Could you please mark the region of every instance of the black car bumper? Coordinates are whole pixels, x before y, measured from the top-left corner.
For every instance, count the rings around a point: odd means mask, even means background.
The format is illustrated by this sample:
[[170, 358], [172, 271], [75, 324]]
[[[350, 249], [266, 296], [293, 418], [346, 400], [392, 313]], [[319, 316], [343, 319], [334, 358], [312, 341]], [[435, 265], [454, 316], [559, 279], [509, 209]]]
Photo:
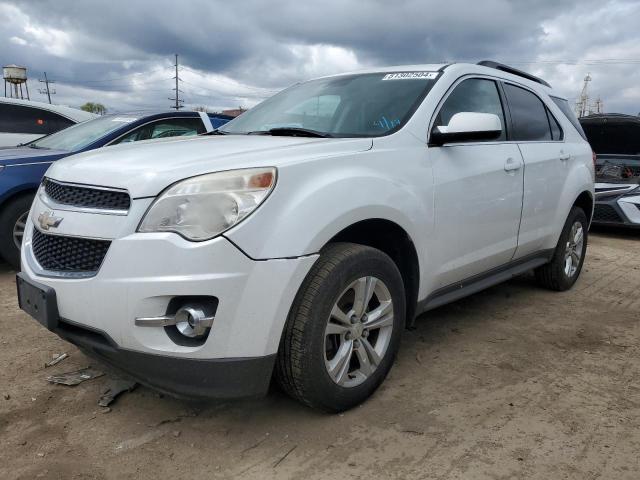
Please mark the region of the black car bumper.
[[630, 220], [619, 205], [617, 199], [605, 200], [596, 200], [592, 222], [592, 225], [601, 226], [616, 226], [634, 228], [640, 228], [640, 223], [637, 223]]
[[165, 356], [138, 352], [119, 347], [105, 332], [89, 328], [59, 317], [55, 300], [55, 293], [52, 289], [31, 280], [19, 273], [17, 277], [19, 303], [21, 308], [50, 330], [78, 347], [86, 354], [122, 372], [143, 384], [164, 393], [181, 398], [220, 399], [255, 397], [264, 395], [268, 390], [275, 361], [276, 355], [250, 358], [206, 359], [197, 359]]

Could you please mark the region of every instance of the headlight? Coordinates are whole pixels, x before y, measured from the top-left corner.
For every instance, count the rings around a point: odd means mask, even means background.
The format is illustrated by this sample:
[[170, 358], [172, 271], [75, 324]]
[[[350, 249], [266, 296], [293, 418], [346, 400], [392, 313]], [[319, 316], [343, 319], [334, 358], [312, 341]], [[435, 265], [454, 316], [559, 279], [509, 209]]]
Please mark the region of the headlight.
[[138, 228], [138, 232], [175, 232], [192, 241], [208, 240], [222, 233], [238, 223], [250, 214], [264, 201], [276, 184], [276, 168], [269, 167], [237, 170], [201, 175], [181, 181], [167, 188], [151, 205]]

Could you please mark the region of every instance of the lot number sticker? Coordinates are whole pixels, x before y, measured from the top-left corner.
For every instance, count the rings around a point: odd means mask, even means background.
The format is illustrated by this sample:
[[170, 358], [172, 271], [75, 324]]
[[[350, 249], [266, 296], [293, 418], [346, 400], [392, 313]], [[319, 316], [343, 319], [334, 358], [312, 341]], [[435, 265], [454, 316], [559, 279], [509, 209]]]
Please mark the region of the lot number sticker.
[[434, 79], [438, 76], [438, 72], [424, 72], [406, 72], [390, 73], [385, 75], [382, 80], [396, 80], [419, 79]]

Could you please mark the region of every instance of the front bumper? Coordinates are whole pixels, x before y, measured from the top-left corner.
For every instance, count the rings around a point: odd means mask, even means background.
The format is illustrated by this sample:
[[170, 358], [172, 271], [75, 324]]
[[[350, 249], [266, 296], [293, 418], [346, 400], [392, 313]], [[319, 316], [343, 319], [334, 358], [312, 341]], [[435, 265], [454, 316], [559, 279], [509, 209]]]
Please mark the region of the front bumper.
[[[55, 333], [77, 345], [89, 354], [115, 366], [144, 383], [160, 390], [188, 396], [229, 397], [254, 395], [266, 390], [286, 318], [298, 288], [316, 259], [316, 255], [284, 259], [252, 260], [223, 236], [204, 242], [190, 242], [173, 233], [131, 233], [112, 240], [102, 265], [96, 275], [88, 278], [62, 278], [48, 275], [38, 269], [31, 246], [35, 226], [32, 220], [41, 207], [36, 198], [26, 230], [22, 252], [22, 267], [24, 278], [55, 290], [61, 324]], [[135, 326], [134, 322], [137, 317], [155, 317], [165, 315], [171, 299], [186, 296], [213, 296], [219, 299], [214, 321], [206, 341], [201, 345], [177, 344], [162, 327]], [[113, 221], [106, 216], [66, 211], [53, 213], [65, 216], [59, 234], [78, 235], [78, 231], [64, 231], [62, 227], [76, 230], [96, 222]]]
[[87, 355], [111, 366], [135, 379], [142, 384], [177, 397], [192, 398], [240, 398], [262, 396], [268, 389], [276, 355], [250, 358], [204, 359], [179, 358], [143, 353], [121, 348], [103, 332], [96, 331], [61, 320], [58, 327], [52, 331], [77, 346]]
[[[596, 199], [592, 224], [597, 225], [603, 225], [633, 227], [640, 227], [640, 192], [632, 186], [628, 186], [631, 192], [620, 194], [613, 190], [605, 184], [596, 184]], [[613, 185], [618, 189], [625, 186], [623, 185]]]
[[[259, 396], [267, 392], [276, 355], [253, 358], [205, 359], [176, 358], [139, 352], [121, 348], [104, 332], [74, 323], [60, 317], [57, 309], [56, 295], [54, 290], [29, 278], [23, 271], [17, 274], [19, 306], [57, 335], [74, 344], [87, 355], [109, 365], [142, 383], [157, 390], [179, 397], [192, 398], [237, 398]], [[40, 313], [38, 306], [45, 307]]]

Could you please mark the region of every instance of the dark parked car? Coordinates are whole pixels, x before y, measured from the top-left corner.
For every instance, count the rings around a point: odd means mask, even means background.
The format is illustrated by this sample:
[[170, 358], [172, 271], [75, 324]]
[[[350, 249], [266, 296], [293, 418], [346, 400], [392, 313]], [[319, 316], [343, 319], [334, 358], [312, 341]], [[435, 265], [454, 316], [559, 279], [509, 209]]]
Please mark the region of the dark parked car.
[[28, 212], [34, 196], [44, 174], [52, 162], [71, 155], [102, 147], [124, 143], [178, 136], [194, 135], [213, 131], [233, 118], [225, 115], [181, 111], [183, 112], [143, 113], [132, 113], [107, 115], [81, 123], [18, 147], [0, 148], [0, 255], [15, 268], [19, 268], [20, 248]]
[[603, 225], [614, 225], [632, 227], [640, 227], [640, 117], [621, 114], [598, 114], [581, 118], [580, 122], [594, 151], [597, 155], [596, 166], [596, 200], [593, 223]]
[[56, 132], [78, 123], [96, 118], [97, 115], [77, 109], [64, 106], [54, 105], [46, 103], [5, 97], [0, 99], [0, 147], [14, 146], [26, 143]]

